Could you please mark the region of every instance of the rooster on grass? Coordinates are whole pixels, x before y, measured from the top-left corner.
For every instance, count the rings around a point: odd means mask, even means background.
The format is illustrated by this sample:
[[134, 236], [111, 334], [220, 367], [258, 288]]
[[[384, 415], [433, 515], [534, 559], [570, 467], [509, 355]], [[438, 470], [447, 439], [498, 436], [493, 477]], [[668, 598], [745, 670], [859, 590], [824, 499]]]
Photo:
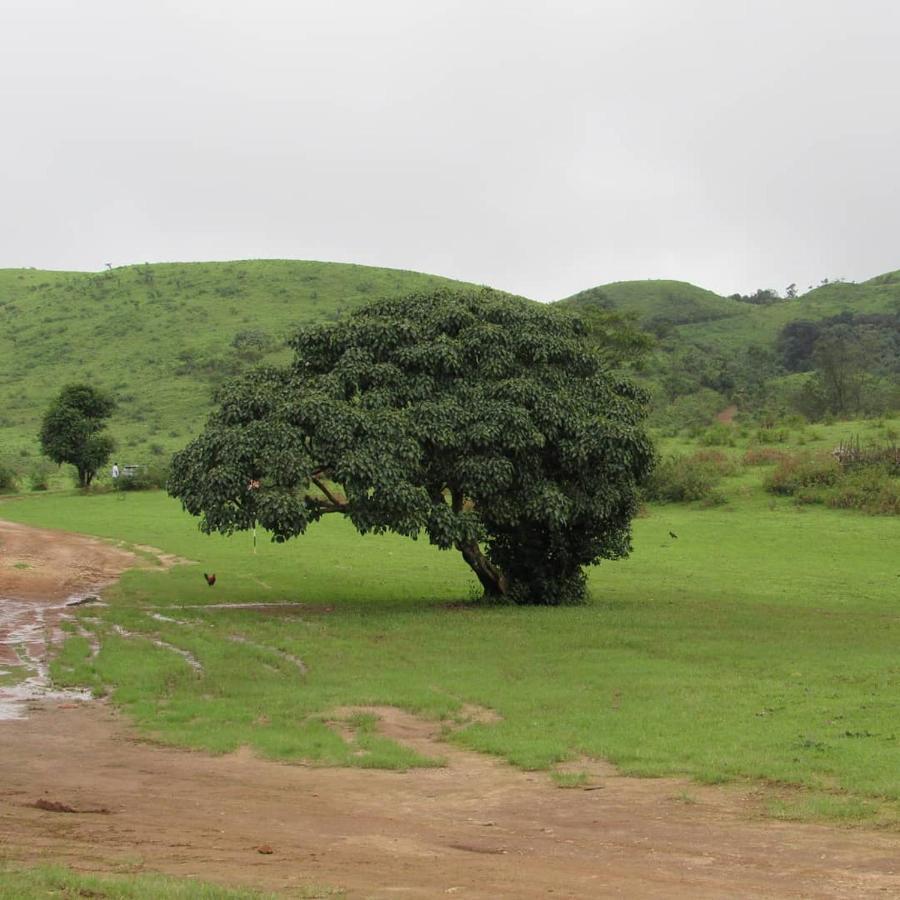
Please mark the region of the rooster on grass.
[[216, 577], [215, 573], [211, 574], [204, 573], [203, 574], [205, 579], [207, 583], [210, 587], [214, 586], [216, 582]]

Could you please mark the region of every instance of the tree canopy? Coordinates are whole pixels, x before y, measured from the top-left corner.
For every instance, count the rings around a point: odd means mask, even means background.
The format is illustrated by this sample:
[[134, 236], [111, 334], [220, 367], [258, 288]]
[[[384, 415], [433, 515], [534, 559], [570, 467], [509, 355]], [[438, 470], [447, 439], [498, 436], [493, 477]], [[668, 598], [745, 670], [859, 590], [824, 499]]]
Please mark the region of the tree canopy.
[[642, 428], [646, 398], [632, 383], [610, 372], [577, 316], [483, 288], [456, 292], [444, 290], [378, 301], [336, 322], [303, 328], [290, 342], [296, 357], [287, 368], [260, 368], [224, 386], [204, 432], [174, 458], [168, 489], [208, 532], [229, 533], [262, 524], [278, 542], [302, 534], [311, 523], [332, 512], [346, 515], [361, 533], [390, 531], [415, 538], [422, 533], [439, 548], [459, 550], [489, 595], [506, 595], [516, 602], [553, 604], [578, 601], [585, 593], [582, 566], [627, 555], [630, 549], [630, 521], [637, 509], [637, 487], [653, 463], [653, 450]]
[[72, 384], [64, 387], [51, 404], [44, 416], [39, 436], [42, 450], [45, 455], [58, 464], [69, 463], [77, 469], [79, 487], [89, 487], [98, 469], [107, 462], [115, 446], [113, 438], [104, 433], [107, 420], [115, 408], [115, 400], [104, 392], [87, 384]]

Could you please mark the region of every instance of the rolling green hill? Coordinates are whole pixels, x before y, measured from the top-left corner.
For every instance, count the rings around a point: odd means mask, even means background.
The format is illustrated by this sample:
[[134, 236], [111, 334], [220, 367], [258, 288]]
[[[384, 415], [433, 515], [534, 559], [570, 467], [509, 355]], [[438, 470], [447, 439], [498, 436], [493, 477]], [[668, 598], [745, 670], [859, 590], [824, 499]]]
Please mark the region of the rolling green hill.
[[[283, 341], [298, 325], [334, 317], [373, 298], [457, 282], [434, 276], [406, 271], [311, 261], [262, 260], [254, 261], [134, 265], [97, 273], [40, 271], [32, 269], [0, 270], [0, 459], [23, 471], [39, 456], [36, 432], [49, 401], [64, 383], [83, 379], [113, 392], [120, 405], [109, 426], [118, 443], [120, 463], [149, 463], [182, 447], [200, 427], [210, 407], [213, 389], [225, 378], [259, 362], [278, 362], [289, 357]], [[593, 306], [633, 313], [646, 327], [667, 332], [666, 349], [701, 345], [727, 354], [754, 344], [773, 348], [780, 328], [794, 319], [822, 319], [848, 310], [858, 313], [900, 312], [900, 274], [897, 270], [860, 283], [832, 283], [772, 306], [757, 306], [721, 296], [685, 282], [663, 280], [620, 282], [592, 288], [558, 302], [576, 309]]]
[[379, 296], [408, 292], [454, 281], [407, 271], [308, 261], [247, 261], [228, 263], [180, 263], [130, 266], [97, 273], [51, 272], [29, 269], [0, 270], [0, 457], [18, 466], [39, 454], [36, 433], [50, 398], [68, 381], [85, 380], [112, 391], [120, 403], [109, 427], [119, 444], [121, 461], [145, 463], [181, 447], [204, 421], [213, 388], [224, 378], [251, 364], [288, 358], [283, 339], [298, 325], [329, 318]]
[[727, 298], [685, 282], [656, 280], [620, 282], [594, 287], [558, 302], [575, 307], [594, 304], [607, 308], [635, 314], [646, 328], [669, 322], [674, 337], [683, 341], [716, 346], [723, 350], [744, 348], [752, 344], [773, 346], [782, 327], [790, 321], [805, 319], [816, 321], [847, 311], [867, 314], [900, 312], [900, 270], [881, 275], [861, 283], [835, 282], [820, 286], [798, 297], [764, 307]]
[[742, 304], [686, 282], [667, 280], [644, 280], [612, 283], [580, 292], [559, 302], [577, 308], [594, 305], [635, 314], [646, 326], [661, 318], [676, 325], [711, 322], [743, 315], [745, 311]]

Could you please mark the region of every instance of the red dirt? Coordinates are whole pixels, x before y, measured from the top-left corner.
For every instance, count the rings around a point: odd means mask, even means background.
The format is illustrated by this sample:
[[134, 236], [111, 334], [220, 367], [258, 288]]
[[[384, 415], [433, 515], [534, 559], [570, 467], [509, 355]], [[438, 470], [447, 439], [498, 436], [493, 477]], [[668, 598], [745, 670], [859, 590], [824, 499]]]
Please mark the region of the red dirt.
[[[592, 772], [586, 789], [558, 789], [545, 773], [524, 773], [492, 758], [458, 749], [439, 740], [438, 726], [389, 708], [375, 710], [384, 733], [428, 755], [444, 757], [447, 767], [405, 773], [286, 765], [257, 759], [247, 750], [223, 757], [159, 747], [133, 736], [127, 721], [105, 703], [60, 704], [44, 700], [31, 706], [28, 719], [0, 723], [0, 857], [28, 863], [57, 861], [85, 871], [155, 871], [277, 891], [313, 884], [345, 888], [351, 897], [621, 897], [823, 897], [900, 896], [900, 835], [761, 820], [757, 792], [748, 787], [703, 787], [678, 779], [621, 778], [607, 763], [580, 761], [574, 768]], [[33, 554], [38, 557], [47, 533], [34, 531]], [[9, 592], [0, 566], [0, 597]]]
[[716, 415], [716, 421], [725, 424], [732, 424], [739, 408], [735, 405], [730, 405]]

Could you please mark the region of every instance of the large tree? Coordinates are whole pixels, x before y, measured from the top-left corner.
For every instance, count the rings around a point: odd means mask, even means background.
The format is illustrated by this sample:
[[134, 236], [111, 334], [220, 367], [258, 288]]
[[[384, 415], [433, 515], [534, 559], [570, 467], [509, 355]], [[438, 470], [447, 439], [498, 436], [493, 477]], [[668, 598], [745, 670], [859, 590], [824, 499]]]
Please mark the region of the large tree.
[[105, 433], [106, 422], [116, 406], [114, 399], [103, 391], [86, 384], [72, 384], [64, 387], [51, 404], [44, 416], [39, 437], [43, 453], [58, 464], [68, 463], [74, 466], [77, 472], [79, 486], [84, 488], [90, 485], [96, 473], [108, 460], [115, 446], [114, 440]]
[[228, 533], [262, 524], [279, 542], [303, 533], [309, 524], [332, 512], [346, 515], [361, 533], [391, 531], [412, 537], [424, 534], [439, 548], [459, 550], [489, 595], [506, 595], [517, 602], [555, 604], [581, 600], [586, 586], [582, 566], [627, 555], [630, 549], [630, 521], [637, 508], [637, 486], [652, 464], [652, 447], [642, 428], [646, 397], [628, 381], [611, 374], [578, 317], [532, 302], [483, 289], [454, 292], [446, 290], [375, 302], [340, 321], [303, 328], [290, 343], [297, 356], [289, 367], [259, 369], [225, 386], [203, 433], [174, 458], [169, 488], [206, 531]]

